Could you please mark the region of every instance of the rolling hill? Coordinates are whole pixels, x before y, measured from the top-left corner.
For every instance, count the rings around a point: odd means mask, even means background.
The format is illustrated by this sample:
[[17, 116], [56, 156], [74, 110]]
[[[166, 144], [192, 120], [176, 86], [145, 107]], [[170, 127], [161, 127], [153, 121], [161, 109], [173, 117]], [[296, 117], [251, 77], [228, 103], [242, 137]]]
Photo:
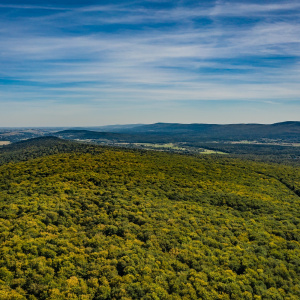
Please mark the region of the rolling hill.
[[60, 130], [57, 128], [26, 128], [20, 129], [4, 128], [0, 130], [0, 141], [9, 142], [16, 142], [27, 139], [43, 136], [51, 135], [67, 139], [90, 140], [99, 140], [106, 141], [139, 143], [144, 142], [160, 143], [181, 142], [199, 142], [249, 140], [259, 140], [261, 141], [270, 139], [285, 142], [300, 142], [300, 122], [294, 122], [291, 121], [267, 125], [265, 124], [230, 124], [226, 125], [214, 124], [191, 124], [169, 123], [159, 123], [147, 125], [140, 124], [130, 125], [116, 125], [75, 128]]
[[268, 125], [264, 124], [230, 124], [226, 125], [212, 124], [191, 124], [169, 123], [159, 123], [135, 127], [127, 131], [129, 132], [155, 134], [162, 134], [173, 135], [179, 137], [183, 140], [187, 140], [194, 137], [205, 139], [231, 140], [242, 139], [276, 139], [300, 141], [300, 122], [289, 121], [289, 122], [276, 123]]
[[[3, 162], [0, 172], [0, 299], [167, 299], [299, 299], [300, 295], [300, 215], [300, 168], [251, 162], [228, 158], [208, 157], [196, 157], [155, 152], [118, 149], [79, 144], [54, 138], [43, 138], [12, 145], [10, 161]], [[19, 161], [21, 152], [28, 154], [25, 160]], [[9, 152], [1, 153], [0, 158]]]
[[53, 135], [63, 138], [72, 139], [95, 139], [112, 140], [120, 142], [188, 142], [214, 141], [257, 140], [264, 140], [268, 139], [292, 142], [300, 142], [300, 122], [283, 122], [269, 125], [261, 124], [231, 124], [227, 125], [211, 124], [190, 124], [168, 123], [159, 123], [148, 125], [141, 125], [133, 127], [121, 127], [113, 128], [114, 132], [103, 132], [87, 130], [66, 130], [57, 132]]
[[67, 139], [79, 139], [83, 140], [88, 139], [97, 139], [112, 140], [116, 140], [125, 139], [123, 138], [127, 136], [126, 135], [118, 133], [104, 132], [93, 131], [87, 130], [79, 130], [69, 129], [71, 130], [66, 130], [57, 132], [56, 131], [55, 136], [61, 137]]

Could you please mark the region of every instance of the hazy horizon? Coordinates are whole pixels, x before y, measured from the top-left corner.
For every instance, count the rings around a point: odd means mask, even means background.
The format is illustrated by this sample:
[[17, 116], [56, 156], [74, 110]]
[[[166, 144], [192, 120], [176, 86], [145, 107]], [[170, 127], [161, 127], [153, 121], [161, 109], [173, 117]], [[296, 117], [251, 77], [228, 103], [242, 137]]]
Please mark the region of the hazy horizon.
[[269, 124], [300, 119], [300, 26], [299, 21], [300, 5], [299, 1], [268, 0], [263, 2], [256, 0], [226, 1], [222, 0], [194, 1], [147, 0], [127, 1], [113, 0], [108, 3], [101, 1], [80, 1], [12, 0], [8, 3], [0, 0], [0, 127], [90, 127], [116, 124], [191, 123], [224, 124], [254, 123]]
[[191, 125], [199, 124], [208, 125], [270, 125], [282, 123], [293, 122], [299, 122], [300, 124], [300, 121], [297, 121], [290, 120], [286, 121], [271, 123], [220, 123], [192, 123], [166, 122], [146, 123], [118, 124], [95, 125], [86, 126], [82, 125], [70, 126], [66, 125], [60, 126], [0, 126], [0, 129], [23, 129], [21, 128], [30, 129], [45, 129], [50, 128], [48, 129], [55, 128], [92, 128], [103, 127], [124, 126], [130, 126], [128, 125], [135, 126], [153, 125], [156, 124], [170, 124]]

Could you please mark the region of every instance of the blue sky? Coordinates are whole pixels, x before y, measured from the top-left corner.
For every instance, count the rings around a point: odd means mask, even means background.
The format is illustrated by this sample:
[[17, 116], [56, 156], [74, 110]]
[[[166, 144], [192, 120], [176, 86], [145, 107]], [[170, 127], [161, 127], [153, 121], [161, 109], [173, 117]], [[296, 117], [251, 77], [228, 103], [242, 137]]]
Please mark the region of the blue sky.
[[270, 123], [291, 120], [300, 120], [300, 1], [294, 1], [170, 1], [166, 0], [132, 1], [30, 1], [0, 0], [0, 126], [91, 126], [111, 124], [170, 122], [193, 123]]

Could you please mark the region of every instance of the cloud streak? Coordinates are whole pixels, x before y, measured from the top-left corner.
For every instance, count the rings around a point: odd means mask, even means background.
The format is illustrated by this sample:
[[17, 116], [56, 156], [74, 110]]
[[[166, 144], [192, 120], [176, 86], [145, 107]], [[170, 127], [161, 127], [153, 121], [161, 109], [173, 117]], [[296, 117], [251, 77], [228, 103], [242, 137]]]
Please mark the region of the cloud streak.
[[83, 102], [92, 105], [106, 101], [118, 103], [123, 102], [133, 106], [142, 103], [149, 104], [170, 101], [260, 101], [271, 104], [272, 100], [281, 102], [299, 100], [300, 54], [299, 3], [278, 1], [272, 4], [261, 4], [220, 1], [191, 6], [183, 1], [179, 6], [167, 1], [151, 6], [144, 1], [131, 3], [126, 1], [121, 4], [114, 4], [98, 6], [68, 6], [65, 2], [56, 7], [41, 4], [40, 6], [11, 4], [7, 5], [0, 5], [3, 11], [0, 15], [0, 102], [10, 101], [30, 103], [30, 99], [48, 101], [50, 106], [60, 103], [62, 105]]

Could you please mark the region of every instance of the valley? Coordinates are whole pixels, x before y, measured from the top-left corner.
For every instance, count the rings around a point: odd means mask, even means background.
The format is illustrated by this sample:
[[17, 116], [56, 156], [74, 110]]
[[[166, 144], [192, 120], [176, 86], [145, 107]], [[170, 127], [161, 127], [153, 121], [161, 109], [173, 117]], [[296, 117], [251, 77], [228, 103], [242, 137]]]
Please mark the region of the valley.
[[249, 159], [257, 161], [261, 161], [294, 165], [300, 165], [300, 122], [290, 122], [292, 121], [272, 124], [231, 124], [227, 125], [213, 124], [190, 124], [168, 123], [159, 123], [147, 125], [141, 124], [100, 126], [96, 127], [57, 128], [4, 128], [0, 129], [0, 142], [12, 143], [38, 137], [47, 136], [54, 136], [63, 139], [72, 140], [86, 143], [125, 148], [131, 148], [171, 152], [191, 155], [210, 154], [222, 155], [226, 154], [236, 158]]

